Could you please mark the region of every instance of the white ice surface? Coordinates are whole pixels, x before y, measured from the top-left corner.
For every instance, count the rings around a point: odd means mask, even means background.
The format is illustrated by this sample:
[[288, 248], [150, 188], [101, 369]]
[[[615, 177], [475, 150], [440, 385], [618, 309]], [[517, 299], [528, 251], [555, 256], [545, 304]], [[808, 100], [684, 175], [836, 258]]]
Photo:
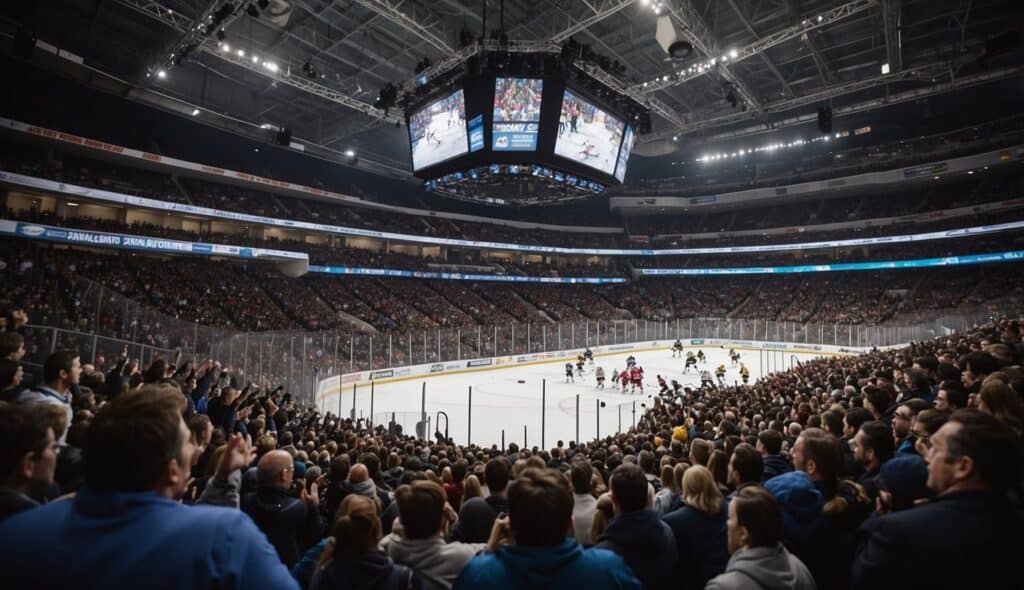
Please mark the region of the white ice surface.
[[[580, 439], [587, 442], [597, 435], [597, 403], [602, 400], [607, 406], [600, 409], [600, 434], [604, 436], [621, 429], [626, 430], [634, 424], [633, 406], [635, 401], [637, 421], [644, 411], [640, 404], [652, 404], [648, 396], [657, 393], [657, 374], [663, 375], [670, 384], [673, 378], [683, 385], [699, 386], [699, 374], [692, 371], [683, 375], [683, 358], [672, 358], [670, 349], [635, 353], [639, 365], [645, 369], [645, 394], [624, 394], [607, 384], [604, 390], [597, 389], [592, 366], [585, 366], [585, 376], [572, 383], [565, 383], [564, 360], [541, 364], [433, 376], [375, 385], [373, 394], [374, 423], [387, 423], [392, 411], [405, 433], [412, 433], [420, 415], [422, 390], [426, 384], [426, 411], [434, 431], [437, 411], [445, 411], [450, 421], [448, 432], [457, 444], [465, 444], [469, 433], [471, 443], [483, 445], [500, 444], [503, 428], [506, 443], [515, 442], [522, 447], [524, 441], [523, 426], [527, 427], [526, 443], [530, 446], [541, 445], [541, 415], [542, 383], [546, 380], [545, 444], [548, 449], [558, 440], [575, 440], [576, 395], [580, 401]], [[762, 359], [765, 374], [789, 367], [791, 362], [812, 359], [814, 355], [785, 353], [777, 351], [740, 350], [741, 360], [750, 370], [752, 382], [762, 374]], [[726, 364], [728, 385], [740, 381], [739, 367], [731, 365], [727, 349], [706, 346], [707, 368], [713, 374], [719, 364]], [[609, 380], [613, 369], [623, 370], [626, 352], [595, 357], [595, 366], [602, 366]], [[357, 416], [370, 416], [370, 384], [359, 384], [355, 405]], [[341, 415], [349, 416], [353, 406], [352, 390], [351, 385], [344, 387], [340, 400]], [[472, 433], [467, 432], [469, 387], [472, 391]], [[338, 397], [325, 399], [325, 410], [338, 413]], [[441, 431], [445, 420], [441, 416]]]

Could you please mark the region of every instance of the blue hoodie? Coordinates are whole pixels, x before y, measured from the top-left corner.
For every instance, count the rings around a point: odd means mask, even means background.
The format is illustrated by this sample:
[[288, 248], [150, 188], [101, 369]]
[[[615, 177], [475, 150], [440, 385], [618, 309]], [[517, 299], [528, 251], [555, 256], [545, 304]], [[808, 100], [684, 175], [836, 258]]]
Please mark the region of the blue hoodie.
[[453, 585], [452, 590], [474, 590], [480, 588], [492, 590], [532, 589], [539, 588], [586, 588], [590, 590], [638, 590], [642, 587], [621, 557], [610, 551], [596, 548], [584, 549], [572, 538], [566, 538], [560, 545], [545, 547], [533, 547], [518, 545], [511, 545], [500, 548], [496, 553], [483, 552], [469, 561]]
[[121, 493], [95, 493], [83, 487], [73, 500], [57, 501], [23, 512], [5, 521], [0, 528], [0, 539], [6, 540], [0, 555], [0, 587], [7, 589], [23, 588], [128, 589], [132, 588], [193, 589], [234, 587], [238, 588], [297, 589], [297, 584], [280, 561], [274, 549], [248, 516], [235, 509], [205, 506], [186, 506], [153, 492]]
[[799, 543], [806, 542], [821, 525], [824, 501], [821, 493], [806, 473], [802, 471], [792, 471], [769, 479], [763, 486], [777, 499], [782, 511], [785, 536], [789, 539]]

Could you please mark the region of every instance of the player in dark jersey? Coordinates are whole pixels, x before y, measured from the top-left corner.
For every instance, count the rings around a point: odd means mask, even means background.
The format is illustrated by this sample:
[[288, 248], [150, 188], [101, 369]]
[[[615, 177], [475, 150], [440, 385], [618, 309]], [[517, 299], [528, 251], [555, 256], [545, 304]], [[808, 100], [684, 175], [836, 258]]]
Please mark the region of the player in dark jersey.
[[697, 368], [697, 359], [691, 351], [686, 353], [686, 357], [683, 374], [688, 373], [690, 366], [694, 368], [695, 372], [700, 372]]

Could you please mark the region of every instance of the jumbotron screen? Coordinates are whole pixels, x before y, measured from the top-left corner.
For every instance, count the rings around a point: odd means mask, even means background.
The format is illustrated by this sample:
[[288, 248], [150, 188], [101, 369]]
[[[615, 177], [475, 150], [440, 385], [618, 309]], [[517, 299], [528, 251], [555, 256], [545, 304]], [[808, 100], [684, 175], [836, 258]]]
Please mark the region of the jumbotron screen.
[[619, 153], [615, 171], [615, 178], [620, 182], [624, 182], [626, 170], [631, 151], [633, 147], [635, 139], [635, 134], [631, 125], [626, 125], [625, 135]]
[[596, 169], [610, 176], [614, 173], [624, 129], [623, 122], [567, 89], [563, 96], [557, 136], [554, 149], [555, 154]]
[[492, 147], [493, 151], [536, 151], [537, 145], [543, 86], [543, 79], [511, 78], [499, 78], [495, 82], [495, 91], [493, 115]]
[[431, 103], [410, 116], [408, 128], [410, 136], [413, 168], [416, 171], [467, 153], [468, 149], [468, 141], [465, 114], [464, 90], [460, 89], [450, 95]]

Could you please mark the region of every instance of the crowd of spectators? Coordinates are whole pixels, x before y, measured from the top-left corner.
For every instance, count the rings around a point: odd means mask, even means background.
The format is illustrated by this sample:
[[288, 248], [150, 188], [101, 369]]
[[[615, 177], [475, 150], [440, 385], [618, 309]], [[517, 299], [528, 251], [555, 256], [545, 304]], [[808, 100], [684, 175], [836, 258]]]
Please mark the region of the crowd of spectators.
[[143, 342], [165, 348], [189, 345], [198, 326], [233, 331], [302, 330], [348, 336], [364, 333], [394, 334], [396, 339], [411, 338], [422, 344], [424, 332], [444, 332], [443, 339], [457, 340], [459, 330], [467, 350], [489, 350], [484, 337], [495, 327], [503, 329], [516, 324], [544, 325], [554, 322], [605, 322], [606, 326], [618, 320], [670, 321], [689, 318], [735, 318], [739, 320], [773, 320], [800, 325], [804, 323], [878, 325], [895, 320], [925, 321], [939, 312], [996, 305], [1007, 309], [1024, 296], [1024, 290], [1015, 280], [1016, 264], [968, 268], [953, 273], [940, 269], [736, 277], [652, 278], [617, 286], [524, 284], [312, 275], [290, 279], [258, 263], [224, 263], [212, 265], [202, 259], [96, 253], [7, 238], [0, 258], [6, 289], [3, 299], [32, 310], [31, 323]]
[[[659, 247], [709, 243], [706, 237], [696, 242], [692, 234], [713, 233], [804, 226], [806, 230], [784, 235], [721, 235], [710, 242], [734, 245], [830, 238], [836, 230], [815, 226], [842, 221], [865, 221], [863, 228], [842, 230], [847, 236], [888, 235], [901, 232], [949, 229], [977, 223], [1020, 218], [1021, 207], [973, 216], [880, 226], [870, 221], [877, 218], [943, 211], [952, 208], [1011, 199], [1020, 195], [1021, 176], [991, 170], [967, 180], [952, 180], [937, 186], [903, 188], [899, 200], [888, 194], [875, 194], [845, 199], [815, 199], [795, 207], [763, 206], [721, 213], [618, 218], [605, 221], [605, 227], [621, 227], [623, 231], [615, 233], [540, 231], [489, 223], [462, 221], [435, 216], [424, 216], [303, 199], [183, 176], [179, 177], [95, 160], [76, 154], [67, 154], [18, 144], [0, 159], [0, 167], [17, 172], [113, 191], [264, 216], [418, 235], [532, 245], [616, 248], [630, 246], [629, 235], [649, 239]], [[540, 211], [534, 220], [573, 224], [571, 216]], [[149, 232], [160, 231], [166, 237], [175, 237], [175, 231], [138, 224]], [[492, 217], [518, 218], [516, 211], [491, 212]], [[206, 236], [207, 241], [223, 239], [217, 236]], [[641, 184], [642, 190], [649, 194], [652, 189]]]
[[954, 158], [1018, 144], [1024, 141], [1024, 116], [1015, 114], [1010, 116], [975, 125], [925, 136], [893, 138], [887, 141], [872, 141], [870, 136], [847, 147], [852, 138], [824, 145], [810, 142], [801, 147], [765, 154], [705, 163], [696, 161], [697, 155], [678, 169], [681, 177], [641, 179], [623, 188], [623, 194], [669, 194], [685, 196], [735, 191], [873, 172], [884, 171], [947, 158]]
[[1021, 509], [1024, 448], [1024, 320], [998, 319], [964, 332], [885, 351], [810, 360], [747, 385], [689, 388], [655, 394], [635, 428], [590, 441], [559, 441], [551, 449], [466, 445], [454, 440], [417, 438], [394, 424], [374, 424], [305, 407], [266, 376], [246, 376], [217, 362], [158, 357], [145, 365], [127, 354], [84, 360], [75, 349], [57, 349], [33, 378], [24, 378], [25, 324], [35, 310], [7, 307], [0, 337], [0, 537], [17, 540], [0, 553], [0, 583], [6, 588], [100, 586], [323, 588], [716, 588], [1018, 587], [1015, 558], [1024, 526]]

